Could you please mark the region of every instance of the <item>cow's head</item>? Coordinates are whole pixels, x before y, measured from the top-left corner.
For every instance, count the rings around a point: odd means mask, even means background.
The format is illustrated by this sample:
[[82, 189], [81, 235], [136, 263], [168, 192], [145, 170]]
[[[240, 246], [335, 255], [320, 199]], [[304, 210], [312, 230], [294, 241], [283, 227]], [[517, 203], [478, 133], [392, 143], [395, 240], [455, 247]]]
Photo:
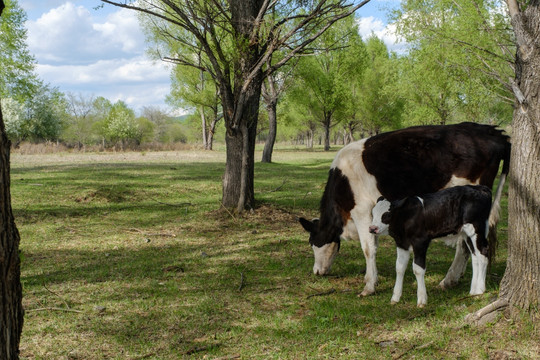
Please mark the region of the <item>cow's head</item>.
[[340, 234], [337, 233], [333, 234], [321, 229], [319, 219], [314, 219], [311, 221], [304, 218], [300, 218], [299, 221], [303, 228], [310, 233], [309, 242], [313, 250], [315, 259], [313, 270], [314, 274], [319, 275], [324, 275], [328, 274], [340, 247]]
[[391, 215], [391, 210], [392, 204], [387, 200], [383, 198], [379, 198], [376, 204], [372, 210], [372, 222], [369, 228], [369, 232], [373, 234], [380, 235], [388, 235], [388, 232]]

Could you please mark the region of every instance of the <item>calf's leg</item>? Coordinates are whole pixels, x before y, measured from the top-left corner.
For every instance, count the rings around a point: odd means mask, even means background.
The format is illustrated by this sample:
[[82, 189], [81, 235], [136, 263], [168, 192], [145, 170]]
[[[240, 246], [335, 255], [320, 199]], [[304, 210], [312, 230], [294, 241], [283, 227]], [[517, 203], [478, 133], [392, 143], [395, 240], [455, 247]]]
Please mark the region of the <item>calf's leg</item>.
[[403, 286], [404, 275], [409, 261], [410, 255], [410, 249], [406, 250], [399, 247], [397, 247], [396, 272], [396, 279], [392, 297], [391, 299], [391, 303], [394, 304], [398, 303], [402, 294]]
[[488, 257], [484, 254], [487, 254], [487, 240], [482, 235], [482, 229], [479, 229], [478, 234], [473, 224], [464, 224], [463, 230], [469, 238], [467, 245], [471, 254], [473, 271], [471, 284], [470, 295], [477, 295], [485, 293], [485, 281], [487, 273]]
[[426, 257], [427, 247], [414, 247], [414, 252], [413, 271], [416, 277], [417, 283], [417, 306], [422, 309], [427, 303], [427, 293], [425, 283], [425, 276], [426, 266], [425, 261]]

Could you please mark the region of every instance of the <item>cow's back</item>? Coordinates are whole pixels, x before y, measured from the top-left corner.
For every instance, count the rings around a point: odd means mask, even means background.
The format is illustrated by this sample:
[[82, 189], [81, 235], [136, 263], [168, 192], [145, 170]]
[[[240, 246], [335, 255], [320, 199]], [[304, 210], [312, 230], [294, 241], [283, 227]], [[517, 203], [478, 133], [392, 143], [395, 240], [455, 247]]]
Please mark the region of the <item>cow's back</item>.
[[413, 195], [434, 192], [451, 185], [456, 179], [464, 184], [469, 183], [483, 184], [491, 188], [501, 161], [508, 158], [510, 145], [507, 136], [493, 126], [470, 123], [462, 123], [448, 126], [418, 126], [377, 135], [366, 140], [362, 154], [362, 161], [367, 171], [376, 178], [378, 191], [387, 199], [394, 200]]

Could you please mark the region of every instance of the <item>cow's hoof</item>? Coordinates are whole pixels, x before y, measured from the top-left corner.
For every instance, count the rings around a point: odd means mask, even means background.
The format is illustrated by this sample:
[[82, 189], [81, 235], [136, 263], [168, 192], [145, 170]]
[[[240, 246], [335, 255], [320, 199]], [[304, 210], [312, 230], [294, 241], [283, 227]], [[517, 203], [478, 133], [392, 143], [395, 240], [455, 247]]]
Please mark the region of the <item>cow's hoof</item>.
[[442, 290], [447, 290], [451, 288], [456, 286], [458, 283], [458, 281], [452, 281], [445, 279], [444, 279], [439, 283], [438, 287]]
[[395, 305], [399, 302], [398, 301], [391, 300], [391, 305]]
[[357, 296], [362, 297], [368, 296], [375, 293], [375, 290], [373, 289], [367, 289], [365, 288], [362, 292], [362, 293]]
[[423, 308], [427, 305], [425, 304], [417, 304], [417, 307], [419, 308]]

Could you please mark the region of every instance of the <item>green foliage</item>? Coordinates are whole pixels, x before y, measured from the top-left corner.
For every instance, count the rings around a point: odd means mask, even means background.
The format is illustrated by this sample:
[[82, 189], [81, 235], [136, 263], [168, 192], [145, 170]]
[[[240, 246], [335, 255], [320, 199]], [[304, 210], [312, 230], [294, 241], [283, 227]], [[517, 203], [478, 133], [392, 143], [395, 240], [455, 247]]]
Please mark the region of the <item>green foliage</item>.
[[399, 34], [405, 38], [412, 47], [404, 64], [402, 80], [403, 95], [407, 98], [407, 118], [410, 123], [445, 123], [465, 120], [478, 122], [507, 123], [511, 118], [512, 95], [507, 84], [507, 79], [514, 76], [512, 67], [515, 51], [509, 17], [503, 9], [500, 1], [492, 0], [478, 2], [472, 1], [429, 1], [407, 0], [402, 3], [401, 9], [394, 14]]
[[362, 129], [366, 130], [371, 134], [377, 133], [384, 129], [387, 130], [392, 130], [400, 127], [403, 110], [404, 101], [396, 87], [399, 78], [398, 65], [399, 59], [389, 55], [387, 47], [382, 40], [372, 36], [367, 40], [366, 45], [369, 64], [363, 76], [359, 81], [358, 90], [355, 94], [354, 105]]
[[26, 14], [19, 6], [17, 0], [4, 0], [6, 6], [0, 18], [0, 97], [5, 98], [10, 97], [20, 102], [24, 102], [33, 95], [38, 85], [37, 76], [33, 73], [34, 69], [35, 60], [28, 50], [26, 42], [27, 35], [27, 31], [24, 25], [26, 18]]
[[55, 88], [38, 83], [39, 86], [34, 96], [23, 104], [12, 98], [2, 99], [2, 106], [5, 107], [4, 121], [6, 126], [6, 131], [10, 140], [17, 144], [25, 140], [30, 140], [35, 142], [44, 141], [55, 141], [59, 139], [68, 117], [66, 107], [66, 100], [63, 94]]

